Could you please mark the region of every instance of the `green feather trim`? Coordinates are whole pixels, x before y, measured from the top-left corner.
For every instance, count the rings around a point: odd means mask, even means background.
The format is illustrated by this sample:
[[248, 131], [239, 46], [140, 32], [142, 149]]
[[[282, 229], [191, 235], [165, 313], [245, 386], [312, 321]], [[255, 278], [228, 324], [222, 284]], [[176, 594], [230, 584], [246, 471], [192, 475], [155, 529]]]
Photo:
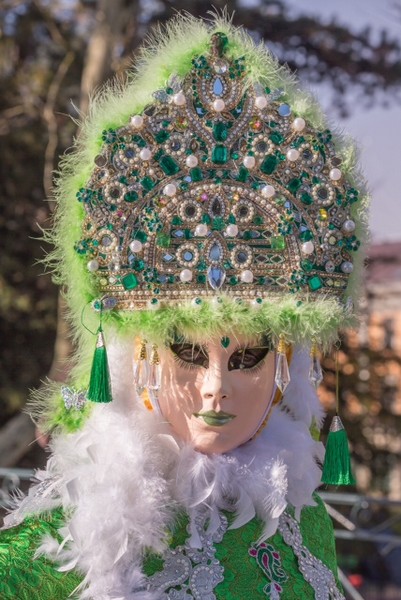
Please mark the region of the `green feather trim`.
[[322, 483], [336, 486], [343, 485], [355, 485], [355, 478], [352, 474], [348, 438], [345, 429], [341, 421], [340, 417], [336, 416], [333, 419], [327, 441], [325, 457], [322, 475]]
[[110, 375], [106, 349], [105, 345], [103, 332], [100, 326], [98, 332], [98, 337], [92, 365], [89, 387], [87, 396], [88, 400], [99, 403], [108, 403], [112, 401], [111, 385], [110, 380]]

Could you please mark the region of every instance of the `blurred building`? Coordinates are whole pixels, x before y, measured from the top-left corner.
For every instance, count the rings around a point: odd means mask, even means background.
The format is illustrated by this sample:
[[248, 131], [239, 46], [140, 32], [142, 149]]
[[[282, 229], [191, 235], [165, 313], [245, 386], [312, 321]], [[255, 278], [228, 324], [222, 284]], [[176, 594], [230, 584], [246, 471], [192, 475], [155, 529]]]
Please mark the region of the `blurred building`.
[[[361, 326], [357, 332], [351, 331], [345, 335], [338, 355], [340, 382], [341, 409], [351, 443], [356, 466], [358, 486], [361, 491], [380, 490], [393, 499], [401, 499], [401, 241], [371, 245], [369, 251], [361, 302]], [[323, 402], [330, 411], [335, 407], [335, 361], [332, 356], [323, 361], [326, 373], [321, 395]]]

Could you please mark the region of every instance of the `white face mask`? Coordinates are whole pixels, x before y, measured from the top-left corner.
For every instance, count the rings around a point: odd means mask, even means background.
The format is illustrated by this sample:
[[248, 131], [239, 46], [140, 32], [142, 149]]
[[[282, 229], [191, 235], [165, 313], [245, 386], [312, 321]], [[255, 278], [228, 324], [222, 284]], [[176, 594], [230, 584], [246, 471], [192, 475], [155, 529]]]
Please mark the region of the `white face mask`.
[[175, 343], [161, 352], [162, 376], [159, 403], [161, 412], [179, 438], [190, 443], [198, 450], [207, 454], [228, 452], [246, 442], [254, 435], [270, 411], [274, 394], [275, 355], [266, 342], [238, 337], [230, 341], [226, 338], [217, 338], [205, 343]]

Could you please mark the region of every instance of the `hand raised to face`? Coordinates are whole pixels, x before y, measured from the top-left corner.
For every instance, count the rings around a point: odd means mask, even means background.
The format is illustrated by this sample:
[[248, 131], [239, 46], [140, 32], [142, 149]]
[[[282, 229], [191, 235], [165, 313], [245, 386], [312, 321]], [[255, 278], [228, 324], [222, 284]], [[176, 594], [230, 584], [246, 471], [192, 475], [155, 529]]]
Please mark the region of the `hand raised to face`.
[[169, 423], [178, 437], [193, 444], [195, 448], [207, 454], [226, 452], [248, 441], [257, 430], [269, 411], [273, 397], [275, 356], [268, 341], [252, 340], [239, 337], [234, 340], [227, 338], [217, 338], [205, 343], [182, 341], [174, 343], [162, 352], [162, 383], [159, 398], [159, 403], [162, 414]]

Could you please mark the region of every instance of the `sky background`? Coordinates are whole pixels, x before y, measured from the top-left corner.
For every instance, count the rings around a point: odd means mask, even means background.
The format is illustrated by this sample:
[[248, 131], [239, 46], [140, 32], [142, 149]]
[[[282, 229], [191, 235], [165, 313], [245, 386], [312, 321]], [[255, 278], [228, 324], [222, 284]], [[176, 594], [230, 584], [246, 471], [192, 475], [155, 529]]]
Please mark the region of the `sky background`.
[[[338, 123], [356, 139], [361, 153], [361, 161], [372, 197], [370, 222], [373, 241], [401, 240], [401, 106], [393, 101], [388, 108], [381, 106], [370, 109], [354, 107], [350, 117]], [[377, 39], [382, 29], [386, 29], [393, 36], [401, 40], [401, 0], [338, 0], [334, 2], [326, 0], [287, 0], [288, 6], [292, 7], [292, 13], [295, 17], [299, 13], [317, 15], [329, 22], [333, 16], [338, 23], [346, 25], [358, 32], [367, 26], [371, 26], [373, 39]], [[318, 97], [328, 115], [332, 112], [328, 91], [319, 86], [310, 88]], [[339, 122], [338, 115], [333, 115], [335, 122]]]

